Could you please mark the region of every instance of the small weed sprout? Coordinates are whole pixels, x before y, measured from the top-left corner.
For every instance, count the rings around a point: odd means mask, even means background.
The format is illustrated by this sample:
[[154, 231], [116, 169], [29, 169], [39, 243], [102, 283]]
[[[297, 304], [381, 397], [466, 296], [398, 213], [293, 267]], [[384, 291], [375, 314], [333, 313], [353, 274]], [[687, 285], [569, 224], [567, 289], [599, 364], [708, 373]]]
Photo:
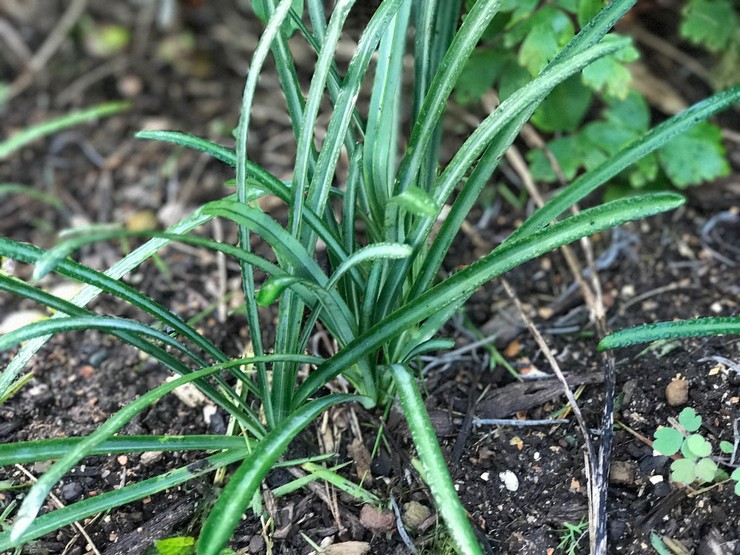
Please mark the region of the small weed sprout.
[[[675, 482], [686, 484], [720, 482], [731, 480], [736, 481], [734, 489], [736, 495], [740, 495], [740, 468], [735, 468], [730, 475], [720, 465], [728, 466], [732, 465], [732, 459], [725, 461], [711, 455], [713, 449], [711, 444], [699, 431], [702, 419], [693, 408], [687, 407], [679, 414], [678, 420], [672, 422], [672, 427], [662, 427], [657, 429], [654, 435], [653, 449], [666, 456], [676, 455], [679, 451], [683, 457], [672, 462], [671, 467], [671, 479]], [[720, 441], [719, 446], [720, 451], [726, 455], [731, 455], [734, 450], [734, 444], [727, 441]]]
[[564, 528], [560, 530], [560, 541], [557, 547], [559, 553], [567, 555], [575, 555], [579, 550], [582, 539], [587, 535], [588, 527], [588, 521], [584, 516], [577, 525], [566, 522], [563, 523]]

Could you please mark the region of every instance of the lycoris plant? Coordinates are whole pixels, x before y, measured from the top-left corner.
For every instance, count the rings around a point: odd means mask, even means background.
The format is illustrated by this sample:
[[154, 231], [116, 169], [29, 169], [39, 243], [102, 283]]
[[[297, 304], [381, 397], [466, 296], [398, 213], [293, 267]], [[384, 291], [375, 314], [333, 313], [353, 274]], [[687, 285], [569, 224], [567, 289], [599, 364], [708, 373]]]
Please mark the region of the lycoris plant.
[[[301, 2], [265, 0], [259, 3], [268, 23], [252, 59], [244, 91], [234, 150], [178, 132], [140, 132], [140, 138], [167, 141], [204, 151], [235, 168], [236, 194], [206, 204], [165, 232], [152, 233], [149, 241], [102, 274], [67, 257], [85, 242], [122, 237], [124, 232], [105, 232], [74, 239], [48, 251], [0, 238], [0, 255], [36, 265], [35, 278], [50, 272], [88, 284], [71, 303], [10, 276], [0, 275], [0, 288], [53, 308], [57, 315], [0, 337], [0, 349], [27, 341], [0, 377], [0, 394], [13, 386], [25, 364], [51, 334], [75, 330], [102, 330], [142, 350], [180, 377], [154, 389], [129, 404], [87, 437], [0, 446], [0, 464], [58, 459], [28, 492], [9, 532], [0, 533], [0, 550], [10, 549], [74, 521], [154, 493], [238, 462], [200, 531], [197, 553], [218, 554], [259, 492], [260, 483], [283, 455], [290, 442], [328, 407], [356, 401], [372, 409], [398, 397], [422, 463], [422, 473], [455, 544], [463, 554], [482, 551], [455, 490], [410, 365], [415, 356], [450, 344], [435, 338], [438, 331], [482, 284], [540, 255], [594, 233], [682, 205], [681, 195], [661, 193], [613, 201], [555, 222], [567, 209], [625, 168], [700, 121], [740, 100], [740, 89], [723, 92], [660, 125], [574, 181], [493, 251], [441, 281], [437, 274], [457, 232], [512, 141], [550, 90], [596, 61], [629, 47], [629, 40], [606, 35], [635, 0], [617, 0], [604, 9], [549, 62], [532, 82], [511, 93], [473, 132], [446, 166], [440, 166], [440, 141], [446, 104], [465, 63], [499, 8], [499, 0], [477, 0], [458, 28], [460, 2], [444, 0], [384, 0], [365, 28], [344, 74], [334, 64], [335, 51], [354, 0], [337, 0], [327, 22], [323, 0]], [[231, 255], [240, 265], [252, 357], [234, 358], [164, 307], [118, 279], [174, 240]], [[37, 516], [50, 490], [79, 461], [92, 454], [186, 449], [215, 452], [195, 464]], [[247, 144], [254, 97], [263, 63], [272, 52], [297, 142], [292, 180], [284, 183], [250, 160]], [[233, 418], [233, 436], [116, 436], [136, 414], [184, 383], [192, 383]], [[102, 291], [145, 310], [159, 326], [94, 313], [83, 307]], [[304, 97], [285, 38], [295, 30], [317, 54], [313, 77]], [[239, 241], [237, 246], [195, 236], [189, 232], [216, 217], [236, 222]], [[323, 358], [304, 354], [317, 322], [336, 340], [337, 352]], [[265, 345], [259, 305], [279, 304], [274, 344]], [[258, 198], [275, 194], [289, 209], [285, 227], [258, 207]], [[319, 147], [315, 135], [318, 109], [327, 96], [334, 109], [326, 134]], [[401, 85], [407, 48], [415, 59], [413, 93], [408, 100]], [[257, 234], [273, 249], [275, 263], [250, 252], [250, 234]], [[323, 386], [341, 374], [352, 387], [349, 394], [326, 394]], [[361, 114], [355, 104], [365, 81], [372, 82], [369, 110]], [[409, 100], [412, 116], [409, 136], [404, 138], [401, 106]], [[315, 259], [319, 242], [326, 246], [330, 267], [326, 271]], [[350, 160], [348, 177], [337, 171], [343, 150]], [[436, 230], [443, 207], [448, 215]], [[356, 233], [356, 222], [362, 221], [364, 233]]]

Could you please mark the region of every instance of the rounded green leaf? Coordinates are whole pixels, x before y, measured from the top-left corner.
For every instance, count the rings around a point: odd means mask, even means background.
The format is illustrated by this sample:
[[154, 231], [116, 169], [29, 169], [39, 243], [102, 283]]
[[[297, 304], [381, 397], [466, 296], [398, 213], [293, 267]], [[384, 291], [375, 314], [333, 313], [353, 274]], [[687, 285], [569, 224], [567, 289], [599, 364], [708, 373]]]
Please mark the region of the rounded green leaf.
[[718, 471], [718, 466], [711, 458], [703, 458], [698, 461], [695, 466], [695, 472], [698, 479], [703, 482], [710, 482], [714, 481]]
[[686, 459], [675, 460], [671, 465], [671, 477], [674, 482], [689, 484], [695, 481], [696, 477], [695, 469], [696, 463], [693, 461]]
[[700, 428], [702, 420], [693, 408], [685, 407], [679, 415], [679, 422], [686, 430], [690, 432], [694, 432]]
[[693, 434], [687, 438], [685, 443], [687, 448], [698, 457], [706, 457], [710, 455], [712, 448], [710, 443], [700, 434]]
[[673, 455], [679, 451], [684, 440], [683, 436], [677, 429], [664, 427], [659, 429], [654, 433], [655, 440], [653, 444], [653, 449], [664, 455], [669, 456]]
[[730, 476], [732, 479], [740, 482], [740, 468], [736, 468], [732, 473]]
[[734, 444], [727, 441], [721, 441], [719, 445], [719, 447], [722, 453], [729, 454], [733, 453], [734, 449]]

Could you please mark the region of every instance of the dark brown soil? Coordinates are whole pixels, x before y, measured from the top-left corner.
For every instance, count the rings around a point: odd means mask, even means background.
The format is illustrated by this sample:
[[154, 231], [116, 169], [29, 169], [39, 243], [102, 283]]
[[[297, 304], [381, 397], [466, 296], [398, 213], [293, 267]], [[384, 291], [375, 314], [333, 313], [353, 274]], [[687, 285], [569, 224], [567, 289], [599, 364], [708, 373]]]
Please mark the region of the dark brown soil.
[[[59, 230], [83, 223], [133, 222], [154, 217], [162, 228], [201, 203], [224, 195], [231, 170], [205, 156], [166, 145], [133, 140], [132, 133], [147, 126], [180, 129], [227, 144], [236, 121], [244, 74], [260, 25], [231, 1], [183, 2], [171, 28], [158, 28], [152, 4], [89, 0], [84, 18], [97, 24], [114, 23], [133, 30], [133, 41], [124, 51], [106, 56], [93, 56], [79, 25], [34, 80], [2, 113], [3, 136], [72, 109], [121, 98], [132, 100], [132, 110], [30, 145], [0, 165], [0, 182], [24, 183], [58, 197], [61, 210], [25, 196], [5, 197], [0, 205], [0, 234], [48, 248]], [[428, 407], [448, 455], [456, 484], [480, 536], [496, 553], [554, 553], [566, 523], [576, 524], [588, 515], [583, 440], [571, 415], [567, 424], [536, 427], [472, 426], [473, 418], [547, 419], [566, 405], [557, 381], [516, 383], [500, 366], [492, 369], [485, 347], [428, 366]], [[667, 406], [665, 387], [679, 377], [688, 381], [689, 405], [704, 417], [704, 432], [714, 441], [733, 441], [733, 424], [738, 417], [740, 341], [723, 337], [682, 341], [647, 351], [636, 348], [616, 352], [619, 403], [609, 506], [610, 550], [615, 553], [650, 553], [650, 532], [682, 543], [690, 553], [740, 553], [740, 500], [727, 485], [699, 493], [669, 482], [669, 459], [653, 456], [652, 448], [630, 430], [649, 438], [684, 406]], [[740, 150], [728, 141], [734, 174], [721, 182], [689, 190], [686, 208], [595, 238], [596, 254], [611, 253], [599, 273], [611, 329], [665, 319], [737, 314], [740, 301], [740, 219]], [[28, 367], [35, 375], [22, 390], [0, 407], [0, 442], [84, 435], [126, 403], [163, 382], [168, 373], [129, 348], [95, 332], [58, 337], [48, 343]], [[273, 500], [266, 488], [267, 537], [259, 520], [250, 515], [235, 534], [231, 547], [243, 554], [268, 552], [294, 554], [311, 552], [302, 534], [315, 541], [369, 541], [373, 553], [407, 553], [393, 522], [376, 528], [360, 502], [323, 485]], [[589, 425], [598, 428], [603, 404], [602, 359], [596, 352], [593, 326], [579, 293], [567, 294], [572, 279], [562, 256], [555, 253], [507, 275], [573, 383], [585, 383], [579, 403]], [[196, 535], [215, 493], [211, 476], [107, 513], [83, 524], [100, 553], [143, 553], [156, 539]], [[210, 254], [172, 246], [161, 253], [168, 272], [149, 262], [125, 279], [184, 316], [191, 317], [219, 301], [218, 261]], [[153, 457], [135, 455], [87, 458], [54, 492], [66, 504], [197, 461], [197, 452]], [[511, 304], [498, 281], [476, 293], [466, 310], [466, 320], [487, 335], [497, 333], [502, 354], [518, 369], [552, 371], [530, 335], [501, 314], [511, 314]], [[401, 417], [391, 414], [368, 488], [385, 502], [434, 504], [409, 463], [415, 454]], [[358, 442], [371, 451], [381, 420], [357, 407], [343, 407], [309, 429], [292, 447], [291, 457], [338, 452], [337, 463], [359, 460]], [[250, 154], [278, 176], [289, 176], [291, 132], [272, 77], [263, 79]], [[225, 415], [204, 418], [202, 407], [192, 408], [170, 395], [138, 416], [122, 432], [126, 434], [177, 434], [224, 433]], [[33, 53], [46, 40], [68, 3], [0, 1], [0, 11]], [[511, 231], [524, 215], [505, 205], [486, 228], [461, 236], [447, 270], [469, 263]], [[246, 342], [244, 317], [236, 315], [222, 321], [216, 312], [200, 324], [229, 355], [239, 356]], [[26, 546], [25, 553], [77, 554], [94, 552], [71, 526]], [[117, 245], [98, 245], [82, 250], [81, 261], [103, 269], [122, 255]], [[439, 552], [438, 529], [432, 517], [412, 537], [417, 547]], [[11, 83], [23, 67], [9, 54], [0, 56], [0, 79]], [[36, 307], [3, 294], [0, 298], [0, 320], [17, 311]], [[96, 311], [133, 317], [140, 315], [105, 298], [93, 304]], [[473, 341], [462, 318], [447, 329], [460, 348]], [[2, 468], [0, 480], [23, 485], [30, 479], [18, 468]], [[0, 490], [0, 513], [13, 500], [22, 498], [24, 489]], [[274, 471], [266, 482], [270, 489], [294, 479], [288, 471]], [[228, 290], [238, 290], [238, 267], [227, 265]], [[501, 477], [511, 472], [519, 479], [516, 491], [508, 491]], [[310, 55], [298, 51], [299, 67], [310, 68]], [[209, 227], [203, 233], [223, 232], [228, 240], [234, 230]], [[37, 464], [24, 470], [39, 476], [46, 467]], [[26, 278], [30, 270], [19, 264], [13, 272]], [[357, 481], [353, 465], [342, 471]], [[3, 367], [11, 355], [0, 353]]]

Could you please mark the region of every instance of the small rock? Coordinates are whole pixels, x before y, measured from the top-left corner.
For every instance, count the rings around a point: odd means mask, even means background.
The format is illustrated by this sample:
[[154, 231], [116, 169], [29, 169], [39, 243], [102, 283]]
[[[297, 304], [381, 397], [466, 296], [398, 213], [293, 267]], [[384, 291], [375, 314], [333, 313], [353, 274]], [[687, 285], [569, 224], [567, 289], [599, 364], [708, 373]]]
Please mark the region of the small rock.
[[390, 531], [395, 527], [395, 517], [390, 511], [380, 511], [371, 505], [364, 505], [361, 510], [360, 517], [360, 524], [367, 529], [368, 529], [375, 533], [380, 534]]
[[609, 480], [611, 484], [628, 485], [634, 485], [637, 471], [637, 466], [635, 463], [628, 461], [613, 461], [610, 469]]
[[254, 535], [250, 540], [248, 548], [249, 548], [249, 553], [262, 553], [265, 547], [265, 543], [262, 537], [258, 535]]
[[149, 466], [155, 463], [160, 460], [163, 456], [163, 452], [159, 451], [149, 451], [141, 454], [140, 463], [144, 466]]
[[679, 406], [687, 403], [688, 399], [689, 385], [687, 380], [681, 379], [677, 379], [670, 382], [667, 386], [665, 392], [667, 404], [670, 406]]
[[413, 529], [417, 529], [431, 514], [431, 510], [427, 507], [416, 501], [411, 501], [403, 505], [404, 512], [403, 513], [402, 519], [405, 525]]
[[66, 502], [70, 502], [75, 500], [81, 496], [82, 492], [82, 488], [79, 483], [73, 482], [62, 485], [61, 496], [62, 500]]
[[0, 324], [0, 334], [6, 334], [16, 330], [22, 327], [48, 318], [48, 314], [37, 310], [21, 310], [12, 313], [5, 317]]
[[370, 552], [371, 547], [369, 543], [357, 541], [348, 541], [327, 546], [322, 549], [322, 555], [365, 555]]
[[653, 495], [657, 498], [664, 497], [670, 493], [672, 488], [669, 483], [664, 481], [656, 484], [653, 489]]
[[519, 486], [519, 481], [517, 476], [511, 470], [506, 470], [506, 471], [499, 473], [499, 477], [508, 491], [514, 492], [518, 490]]

